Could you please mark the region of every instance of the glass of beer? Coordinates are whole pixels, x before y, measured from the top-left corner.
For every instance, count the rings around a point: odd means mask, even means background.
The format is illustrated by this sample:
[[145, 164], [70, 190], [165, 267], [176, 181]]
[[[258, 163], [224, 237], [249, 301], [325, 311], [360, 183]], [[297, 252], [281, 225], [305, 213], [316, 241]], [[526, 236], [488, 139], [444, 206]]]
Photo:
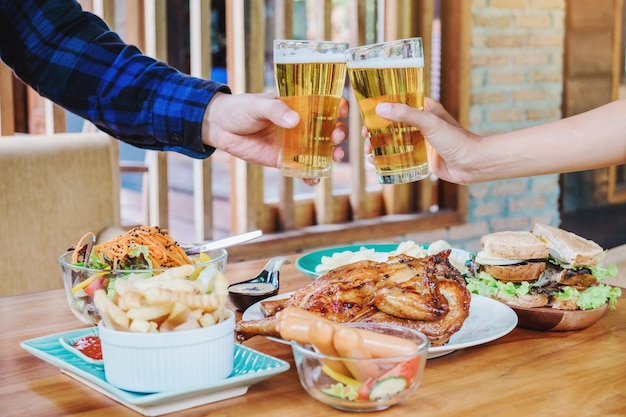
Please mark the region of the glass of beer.
[[330, 176], [334, 145], [331, 139], [331, 134], [337, 122], [339, 104], [342, 96], [346, 78], [346, 67], [345, 52], [348, 47], [347, 43], [320, 41], [290, 40], [275, 40], [273, 49], [275, 78], [279, 98], [300, 115], [300, 122], [297, 127], [290, 129], [283, 129], [281, 173], [286, 176], [304, 178], [322, 178]]
[[369, 134], [376, 173], [381, 184], [398, 184], [416, 181], [429, 177], [429, 171], [424, 138], [417, 127], [389, 121], [376, 115], [375, 110], [376, 105], [383, 102], [396, 103], [403, 103], [423, 111], [424, 103], [424, 57], [421, 37], [351, 48], [346, 51], [346, 56], [349, 76], [353, 91], [357, 100], [360, 112]]

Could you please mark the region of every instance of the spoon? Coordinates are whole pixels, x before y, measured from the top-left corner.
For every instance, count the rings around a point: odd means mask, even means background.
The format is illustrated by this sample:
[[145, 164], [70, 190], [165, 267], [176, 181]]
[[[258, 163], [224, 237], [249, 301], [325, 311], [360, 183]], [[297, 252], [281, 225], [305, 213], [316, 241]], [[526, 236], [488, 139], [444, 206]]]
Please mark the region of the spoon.
[[82, 262], [85, 268], [88, 268], [88, 264], [91, 253], [94, 246], [96, 242], [96, 237], [94, 233], [88, 232], [83, 236], [75, 247], [74, 252], [72, 259], [72, 263], [78, 263]]
[[233, 284], [228, 287], [231, 301], [238, 311], [244, 311], [253, 304], [264, 299], [277, 294], [279, 290], [279, 271], [283, 264], [290, 263], [290, 260], [285, 257], [280, 256], [270, 259], [261, 272], [255, 277], [245, 281]]
[[188, 255], [194, 255], [213, 250], [232, 246], [243, 243], [261, 236], [263, 231], [257, 229], [256, 231], [248, 232], [230, 236], [222, 239], [213, 240], [196, 246], [185, 248], [185, 253]]
[[89, 263], [91, 254], [94, 246], [96, 243], [96, 238], [95, 234], [91, 233], [90, 234], [91, 239], [87, 242], [87, 245], [85, 250], [85, 254], [84, 267], [87, 268], [89, 267]]

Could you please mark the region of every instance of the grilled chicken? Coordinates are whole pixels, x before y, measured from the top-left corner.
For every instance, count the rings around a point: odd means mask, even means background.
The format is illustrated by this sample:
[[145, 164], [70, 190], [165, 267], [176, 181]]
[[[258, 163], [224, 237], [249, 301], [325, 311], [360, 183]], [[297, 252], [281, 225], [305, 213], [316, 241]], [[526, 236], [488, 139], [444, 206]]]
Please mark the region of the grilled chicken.
[[453, 334], [459, 330], [468, 315], [471, 296], [459, 271], [450, 264], [448, 258], [451, 251], [447, 250], [425, 258], [415, 258], [405, 255], [392, 256], [387, 262], [360, 261], [333, 269], [306, 286], [296, 291], [287, 299], [261, 302], [261, 310], [267, 318], [250, 321], [240, 321], [237, 325], [237, 336], [240, 341], [256, 335], [262, 335], [279, 337], [277, 322], [274, 315], [283, 308], [290, 306], [298, 307], [318, 314], [337, 323], [356, 322], [380, 322], [400, 325], [421, 331], [429, 337], [432, 346], [444, 345]]

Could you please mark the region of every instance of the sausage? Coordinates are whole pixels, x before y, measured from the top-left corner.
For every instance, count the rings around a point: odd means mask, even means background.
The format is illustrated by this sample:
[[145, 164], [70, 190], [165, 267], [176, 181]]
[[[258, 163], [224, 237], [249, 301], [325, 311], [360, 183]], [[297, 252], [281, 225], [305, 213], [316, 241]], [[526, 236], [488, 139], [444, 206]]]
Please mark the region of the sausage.
[[[336, 329], [346, 327], [335, 323], [316, 314], [297, 307], [287, 307], [278, 314], [279, 320], [279, 329], [282, 338], [286, 340], [295, 340], [303, 344], [312, 343], [306, 329], [319, 321], [327, 324]], [[356, 329], [360, 335], [371, 356], [374, 357], [385, 357], [401, 355], [414, 352], [418, 349], [417, 344], [413, 341], [394, 336], [378, 333], [363, 329]]]
[[[341, 327], [334, 332], [333, 343], [339, 355], [345, 358], [366, 359], [371, 359], [372, 357], [365, 346], [361, 337], [360, 333], [357, 329], [346, 327]], [[361, 362], [357, 361], [344, 361], [345, 365], [353, 376], [357, 381], [365, 381], [371, 378], [375, 378], [380, 375], [381, 371], [379, 367], [376, 363], [365, 361]]]
[[395, 336], [375, 332], [364, 329], [358, 329], [365, 345], [373, 357], [381, 357], [398, 356], [416, 352], [418, 350], [418, 346], [414, 341]]
[[291, 315], [281, 315], [279, 318], [279, 331], [282, 339], [290, 341], [292, 340], [302, 344], [310, 344], [309, 330], [314, 321]]
[[[333, 342], [333, 338], [335, 330], [335, 326], [331, 323], [323, 319], [319, 319], [312, 324], [309, 329], [309, 336], [311, 344], [321, 353], [325, 355], [336, 357], [340, 356], [335, 347]], [[324, 364], [333, 369], [334, 371], [346, 376], [350, 376], [350, 372], [341, 361], [333, 360], [324, 360]]]

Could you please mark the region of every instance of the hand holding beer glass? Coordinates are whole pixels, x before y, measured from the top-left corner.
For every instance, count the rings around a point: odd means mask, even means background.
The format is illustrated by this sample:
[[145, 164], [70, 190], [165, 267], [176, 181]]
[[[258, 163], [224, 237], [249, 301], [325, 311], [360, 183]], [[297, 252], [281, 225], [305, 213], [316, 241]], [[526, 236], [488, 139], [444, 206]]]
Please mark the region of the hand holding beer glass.
[[334, 144], [331, 139], [331, 134], [336, 125], [339, 106], [345, 84], [346, 74], [345, 52], [348, 47], [348, 43], [296, 40], [274, 40], [274, 59], [275, 79], [279, 98], [300, 115], [300, 124], [294, 129], [283, 129], [283, 138], [281, 171], [284, 176], [303, 178], [322, 178], [330, 176]]
[[418, 128], [380, 118], [375, 112], [376, 105], [383, 102], [402, 103], [421, 110], [424, 108], [424, 58], [421, 38], [406, 39], [351, 48], [346, 51], [348, 71], [352, 87], [358, 103], [361, 114], [369, 135], [376, 171], [380, 184], [397, 184], [418, 181], [429, 176], [426, 148], [424, 139]]

